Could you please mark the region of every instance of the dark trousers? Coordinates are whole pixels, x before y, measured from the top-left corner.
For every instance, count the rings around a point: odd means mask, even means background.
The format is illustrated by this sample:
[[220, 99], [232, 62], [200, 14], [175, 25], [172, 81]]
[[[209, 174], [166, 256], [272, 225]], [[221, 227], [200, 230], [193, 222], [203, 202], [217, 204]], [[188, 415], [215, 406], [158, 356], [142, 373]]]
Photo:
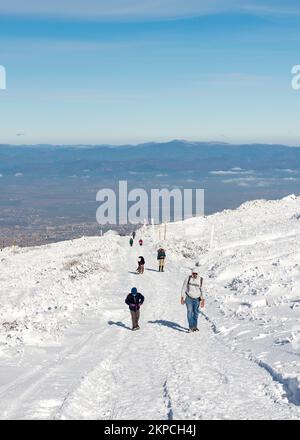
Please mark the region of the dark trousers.
[[141, 274], [145, 273], [144, 272], [144, 265], [139, 265], [138, 269], [138, 273]]
[[140, 315], [140, 310], [130, 310], [131, 314], [132, 322], [132, 327], [135, 328], [138, 326]]

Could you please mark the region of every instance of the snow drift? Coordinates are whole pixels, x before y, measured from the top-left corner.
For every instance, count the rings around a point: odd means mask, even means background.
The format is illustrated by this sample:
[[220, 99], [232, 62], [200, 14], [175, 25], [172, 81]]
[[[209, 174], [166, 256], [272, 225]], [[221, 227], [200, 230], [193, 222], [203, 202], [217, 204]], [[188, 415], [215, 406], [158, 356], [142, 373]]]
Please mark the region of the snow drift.
[[[87, 238], [34, 248], [6, 248], [0, 254], [0, 418], [132, 418], [129, 409], [135, 400], [135, 417], [163, 419], [228, 418], [300, 418], [300, 250], [300, 198], [293, 195], [277, 201], [260, 200], [243, 204], [239, 209], [167, 225], [167, 240], [159, 240], [159, 228], [141, 228], [136, 239], [143, 237], [145, 246], [129, 248], [128, 238], [109, 234], [103, 237]], [[205, 281], [206, 307], [201, 317], [199, 335], [187, 335], [185, 309], [179, 303], [180, 290], [184, 278], [196, 263]], [[125, 296], [134, 285], [147, 297], [142, 311], [141, 332], [130, 333], [129, 315], [124, 302]], [[166, 273], [157, 273], [156, 250], [162, 244], [167, 252]], [[144, 255], [146, 262], [145, 276], [134, 275], [138, 255]], [[132, 395], [132, 367], [137, 369], [144, 380], [136, 378], [135, 391]]]

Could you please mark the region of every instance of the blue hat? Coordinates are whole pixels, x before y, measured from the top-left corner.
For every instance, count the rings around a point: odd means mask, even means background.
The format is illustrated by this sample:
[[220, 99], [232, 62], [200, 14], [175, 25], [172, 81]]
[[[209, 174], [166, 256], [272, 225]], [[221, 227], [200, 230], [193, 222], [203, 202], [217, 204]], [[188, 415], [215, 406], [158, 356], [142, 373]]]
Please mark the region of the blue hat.
[[131, 293], [134, 295], [136, 295], [138, 293], [137, 288], [136, 289], [135, 287], [131, 289]]

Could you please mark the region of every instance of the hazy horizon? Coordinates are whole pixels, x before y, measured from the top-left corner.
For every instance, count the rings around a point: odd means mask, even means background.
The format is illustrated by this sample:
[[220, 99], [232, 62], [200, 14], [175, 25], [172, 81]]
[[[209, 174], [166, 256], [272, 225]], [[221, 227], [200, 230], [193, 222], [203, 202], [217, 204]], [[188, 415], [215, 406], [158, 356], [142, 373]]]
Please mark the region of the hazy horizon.
[[240, 143], [228, 142], [212, 140], [203, 140], [195, 139], [191, 140], [186, 138], [172, 138], [165, 140], [152, 140], [150, 139], [139, 142], [134, 142], [108, 143], [104, 142], [90, 143], [47, 143], [49, 142], [32, 144], [30, 143], [0, 143], [0, 147], [6, 146], [19, 147], [44, 147], [42, 146], [51, 147], [112, 147], [128, 147], [145, 146], [153, 144], [158, 144], [163, 145], [170, 144], [176, 142], [180, 142], [188, 144], [205, 145], [224, 145], [240, 147], [253, 145], [254, 146], [260, 145], [270, 147], [278, 146], [283, 147], [292, 148], [290, 147], [298, 148], [300, 147], [300, 143], [294, 145], [290, 144], [279, 143], [251, 142]]

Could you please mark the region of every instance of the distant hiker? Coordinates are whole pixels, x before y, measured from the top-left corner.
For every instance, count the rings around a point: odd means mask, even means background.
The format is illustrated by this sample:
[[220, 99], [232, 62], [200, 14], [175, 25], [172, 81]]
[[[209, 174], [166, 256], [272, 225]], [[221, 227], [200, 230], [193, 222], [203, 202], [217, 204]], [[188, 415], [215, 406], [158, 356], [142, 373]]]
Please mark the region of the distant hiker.
[[192, 332], [199, 331], [197, 324], [198, 324], [199, 306], [204, 307], [204, 302], [203, 295], [202, 291], [203, 279], [198, 273], [199, 269], [197, 267], [192, 270], [192, 274], [186, 278], [183, 284], [181, 296], [181, 304], [186, 304], [187, 310], [187, 317], [189, 325], [189, 333]]
[[144, 272], [145, 261], [143, 257], [144, 256], [140, 256], [138, 260], [138, 266], [137, 270], [139, 274], [143, 274]]
[[143, 240], [141, 238], [139, 241], [139, 245], [142, 246], [143, 244]]
[[133, 238], [131, 238], [129, 242], [131, 247], [132, 247], [134, 242]]
[[140, 307], [144, 302], [144, 296], [140, 293], [138, 292], [136, 288], [132, 288], [130, 293], [127, 297], [125, 301], [125, 302], [129, 307], [131, 313], [132, 323], [132, 330], [134, 331], [140, 329], [139, 325], [140, 311]]
[[159, 262], [159, 272], [163, 272], [164, 270], [165, 261], [166, 255], [165, 250], [163, 248], [159, 248], [157, 252], [157, 259]]
[[134, 230], [132, 233], [132, 238], [135, 239], [136, 233]]

